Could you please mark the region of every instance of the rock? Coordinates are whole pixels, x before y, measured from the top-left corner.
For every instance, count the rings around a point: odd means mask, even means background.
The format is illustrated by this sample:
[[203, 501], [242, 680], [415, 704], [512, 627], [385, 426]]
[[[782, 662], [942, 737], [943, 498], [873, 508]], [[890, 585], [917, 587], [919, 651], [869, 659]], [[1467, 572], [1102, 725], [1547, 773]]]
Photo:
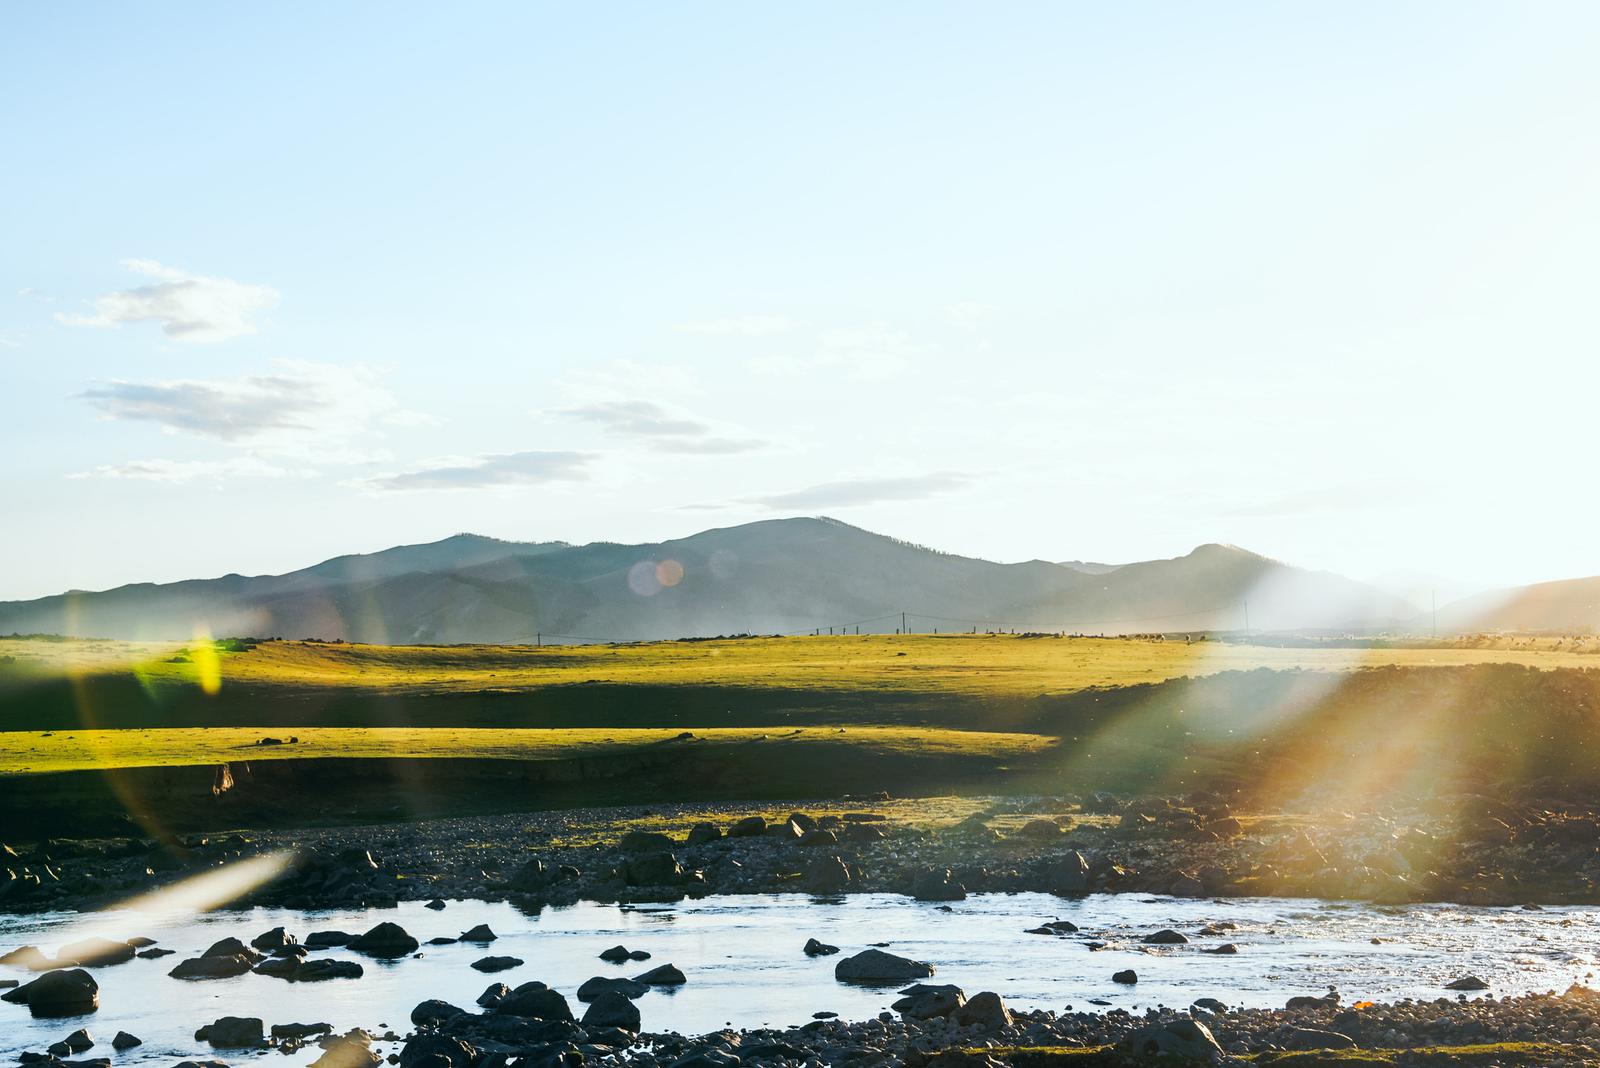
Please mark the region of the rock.
[[479, 924], [460, 935], [458, 941], [476, 943], [488, 943], [497, 939], [496, 934], [485, 924]]
[[285, 927], [279, 926], [257, 936], [251, 940], [251, 946], [258, 950], [265, 952], [272, 952], [298, 944], [297, 940], [286, 932]]
[[63, 1042], [69, 1051], [73, 1053], [78, 1053], [92, 1048], [95, 1043], [89, 1032], [85, 1029], [79, 1029], [65, 1038]]
[[582, 1023], [588, 1027], [615, 1027], [635, 1033], [641, 1030], [641, 1015], [639, 1010], [627, 996], [613, 989], [600, 992], [591, 1002], [582, 1019]]
[[1132, 969], [1128, 969], [1116, 972], [1112, 976], [1112, 982], [1125, 985], [1135, 985], [1138, 981], [1138, 977], [1136, 972]]
[[194, 1033], [196, 1041], [205, 1041], [215, 1047], [232, 1048], [258, 1048], [266, 1045], [264, 1023], [260, 1018], [244, 1018], [228, 1016], [220, 1018], [211, 1024], [202, 1027]]
[[496, 1014], [518, 1016], [537, 1019], [572, 1021], [573, 1017], [566, 999], [558, 992], [549, 989], [544, 983], [530, 982], [516, 988], [496, 1005], [494, 1010]]
[[931, 977], [935, 972], [935, 967], [929, 964], [885, 952], [879, 949], [868, 949], [841, 960], [836, 966], [835, 973], [837, 981], [863, 983], [896, 983]]
[[1479, 991], [1487, 989], [1490, 985], [1479, 977], [1470, 975], [1446, 984], [1444, 989], [1455, 991]]
[[612, 963], [621, 963], [629, 960], [631, 956], [630, 951], [620, 944], [603, 951], [598, 955], [600, 959]]
[[291, 1023], [273, 1025], [270, 1030], [271, 1037], [276, 1040], [299, 1040], [320, 1035], [330, 1035], [333, 1030], [332, 1025], [325, 1023], [305, 1024]]
[[262, 959], [262, 955], [236, 938], [230, 936], [215, 943], [202, 953], [202, 957], [224, 957], [243, 956], [253, 964], [258, 962]]
[[323, 1042], [323, 1054], [316, 1060], [312, 1062], [310, 1068], [372, 1068], [381, 1063], [382, 1058], [360, 1039], [352, 1036], [343, 1036]]
[[977, 994], [955, 1010], [954, 1016], [957, 1022], [964, 1026], [975, 1026], [988, 1030], [996, 1030], [1012, 1025], [1012, 1015], [1000, 995], [991, 991], [985, 991]]
[[364, 973], [363, 967], [358, 962], [326, 959], [315, 959], [303, 962], [292, 972], [292, 977], [295, 982], [310, 982], [346, 978], [360, 978]]
[[424, 1034], [415, 1036], [408, 1040], [399, 1055], [398, 1068], [473, 1068], [478, 1059], [477, 1051], [459, 1038], [437, 1034]]
[[374, 957], [393, 959], [415, 952], [419, 947], [419, 942], [401, 927], [393, 922], [381, 922], [363, 934], [349, 941], [349, 948]]
[[1041, 817], [1030, 820], [1018, 831], [1020, 837], [1038, 841], [1051, 841], [1061, 838], [1065, 832], [1060, 824], [1051, 819]]
[[641, 996], [650, 990], [650, 985], [641, 981], [618, 977], [591, 977], [578, 988], [576, 996], [580, 1001], [591, 1002], [597, 999], [601, 994], [609, 992], [616, 993], [631, 999]]
[[1138, 1030], [1126, 1040], [1126, 1049], [1138, 1056], [1172, 1055], [1176, 1057], [1208, 1062], [1223, 1059], [1223, 1051], [1208, 1028], [1203, 1024], [1193, 1020], [1180, 1019]]
[[112, 1040], [112, 1047], [117, 1051], [137, 1047], [143, 1044], [141, 1039], [125, 1031], [119, 1031]]
[[0, 965], [4, 965], [38, 971], [47, 970], [55, 965], [37, 946], [26, 945], [0, 956]]
[[81, 969], [50, 971], [27, 983], [5, 992], [0, 999], [10, 1003], [26, 1004], [34, 1016], [57, 1017], [83, 1014], [98, 1010], [98, 984], [90, 973]]
[[672, 964], [668, 963], [661, 965], [635, 977], [633, 981], [648, 985], [680, 985], [686, 983], [686, 976]]
[[947, 984], [938, 985], [916, 984], [901, 991], [902, 997], [891, 1005], [891, 1009], [908, 1019], [921, 1020], [947, 1016], [966, 1004], [964, 993], [959, 987]]
[[1351, 1049], [1357, 1046], [1356, 1041], [1348, 1036], [1337, 1032], [1310, 1028], [1296, 1028], [1291, 1030], [1283, 1043], [1287, 1049], [1298, 1051], [1329, 1049]]
[[839, 947], [823, 943], [814, 938], [809, 938], [803, 947], [803, 951], [807, 956], [814, 957], [835, 954], [839, 952]]
[[851, 881], [851, 876], [848, 868], [837, 855], [814, 859], [808, 867], [806, 874], [806, 887], [810, 893], [822, 895], [838, 894], [847, 889]]
[[229, 978], [247, 973], [253, 968], [252, 958], [241, 955], [229, 956], [204, 956], [181, 962], [168, 973], [171, 977], [189, 980], [203, 980]]
[[420, 1003], [410, 1012], [410, 1020], [414, 1026], [434, 1025], [464, 1014], [465, 1010], [438, 999], [430, 999]]
[[1222, 943], [1217, 946], [1202, 950], [1202, 952], [1214, 955], [1235, 955], [1240, 951], [1235, 943]]
[[309, 934], [305, 939], [303, 944], [309, 948], [326, 948], [347, 946], [357, 937], [352, 934], [340, 931], [321, 931]]
[[511, 969], [521, 966], [525, 963], [522, 959], [510, 956], [488, 956], [475, 961], [470, 965], [473, 969], [486, 973], [492, 973]]
[[1338, 1005], [1340, 999], [1337, 994], [1330, 994], [1322, 997], [1304, 995], [1294, 996], [1288, 999], [1284, 1007], [1288, 1010], [1315, 1009]]
[[1190, 940], [1180, 933], [1170, 929], [1166, 929], [1144, 936], [1140, 941], [1145, 944], [1158, 945], [1170, 945], [1187, 944]]
[[781, 823], [772, 823], [767, 825], [765, 832], [767, 836], [786, 841], [794, 841], [800, 839], [804, 832], [798, 825], [791, 820], [786, 820]]
[[728, 830], [727, 836], [731, 838], [753, 837], [764, 835], [767, 827], [765, 819], [759, 816], [750, 816], [739, 820]]
[[477, 1005], [484, 1008], [491, 1008], [495, 1006], [512, 992], [510, 987], [503, 983], [493, 983], [475, 1000]]
[[624, 876], [627, 883], [634, 886], [651, 886], [674, 885], [683, 880], [684, 870], [671, 852], [661, 851], [639, 855], [628, 860], [624, 867]]
[[1087, 860], [1080, 852], [1073, 850], [1056, 859], [1047, 866], [1045, 874], [1046, 884], [1052, 893], [1062, 896], [1086, 895], [1092, 888], [1091, 869]]
[[446, 902], [441, 899], [436, 898], [428, 902], [424, 907], [434, 911], [442, 911], [447, 907]]
[[818, 828], [818, 823], [816, 819], [805, 813], [796, 811], [791, 813], [788, 820], [800, 829], [802, 835]]
[[693, 1052], [670, 1063], [666, 1068], [739, 1068], [741, 1060], [738, 1056], [713, 1048]]
[[834, 846], [839, 842], [837, 836], [830, 830], [818, 828], [804, 832], [799, 841], [801, 847], [819, 847]]
[[56, 964], [90, 967], [115, 965], [134, 959], [138, 948], [130, 943], [98, 938], [91, 938], [63, 946], [56, 954]]
[[167, 956], [174, 955], [176, 951], [170, 949], [158, 948], [149, 948], [137, 951], [136, 956], [141, 959], [158, 959]]
[[719, 827], [711, 823], [703, 822], [694, 825], [690, 830], [687, 837], [687, 846], [692, 848], [719, 840], [723, 837], [723, 833]]
[[965, 886], [954, 880], [951, 871], [947, 869], [930, 869], [920, 874], [914, 881], [912, 887], [912, 896], [918, 901], [942, 902], [963, 900], [966, 896]]
[[300, 967], [300, 961], [292, 958], [276, 959], [277, 958], [264, 961], [253, 969], [255, 973], [271, 977], [291, 980]]
[[1228, 1006], [1215, 998], [1203, 997], [1192, 1002], [1192, 1007], [1217, 1015], [1227, 1014]]
[[678, 846], [676, 842], [666, 834], [633, 830], [625, 833], [619, 842], [618, 847], [623, 853], [669, 852]]
[[882, 840], [887, 837], [886, 832], [881, 828], [867, 824], [857, 824], [853, 823], [846, 826], [843, 833], [844, 838], [848, 841], [860, 843]]

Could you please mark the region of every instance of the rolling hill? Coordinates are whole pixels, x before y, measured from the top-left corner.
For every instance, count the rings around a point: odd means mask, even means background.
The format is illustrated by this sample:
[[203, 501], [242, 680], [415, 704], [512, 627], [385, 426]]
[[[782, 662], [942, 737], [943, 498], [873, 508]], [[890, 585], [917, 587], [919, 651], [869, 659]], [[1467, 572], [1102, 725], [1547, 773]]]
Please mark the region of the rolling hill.
[[911, 631], [1064, 630], [1091, 633], [1242, 629], [1246, 620], [1257, 630], [1334, 629], [1387, 626], [1416, 615], [1415, 605], [1330, 573], [1295, 568], [1236, 547], [1204, 544], [1183, 557], [1128, 564], [1096, 573], [1042, 560], [1005, 564], [938, 552], [824, 518], [792, 518], [709, 530], [678, 540], [645, 545], [507, 542], [466, 533], [437, 542], [336, 558], [290, 574], [129, 585], [102, 592], [77, 591], [30, 601], [0, 603], [0, 631], [143, 639], [187, 639], [201, 626], [218, 635], [312, 637], [384, 644], [638, 639], [859, 628], [863, 633], [893, 631], [906, 611]]

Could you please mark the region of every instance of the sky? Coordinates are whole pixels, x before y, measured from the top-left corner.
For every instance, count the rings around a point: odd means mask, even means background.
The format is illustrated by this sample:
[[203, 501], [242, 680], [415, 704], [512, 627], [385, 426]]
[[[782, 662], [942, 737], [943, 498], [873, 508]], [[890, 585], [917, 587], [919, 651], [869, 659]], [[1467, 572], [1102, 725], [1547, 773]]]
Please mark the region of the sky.
[[283, 572], [327, 557], [470, 531], [514, 540], [652, 541], [774, 516], [822, 514], [938, 548], [998, 560], [1167, 558], [1214, 540], [1351, 576], [1499, 585], [1598, 573], [1600, 135], [1600, 6], [1589, 3], [918, 3], [9, 5], [0, 17], [0, 599], [221, 574]]

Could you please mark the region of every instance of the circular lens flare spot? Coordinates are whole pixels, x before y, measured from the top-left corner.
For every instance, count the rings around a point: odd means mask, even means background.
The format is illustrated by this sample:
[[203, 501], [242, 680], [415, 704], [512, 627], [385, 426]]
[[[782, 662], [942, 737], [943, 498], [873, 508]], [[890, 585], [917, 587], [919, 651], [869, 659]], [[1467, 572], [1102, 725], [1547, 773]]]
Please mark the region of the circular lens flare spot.
[[646, 560], [637, 562], [629, 569], [627, 580], [630, 589], [637, 595], [644, 597], [654, 596], [663, 587], [657, 576], [657, 564], [653, 561]]
[[681, 563], [675, 560], [668, 559], [656, 565], [655, 572], [655, 578], [661, 587], [673, 587], [680, 583], [684, 576], [684, 569]]

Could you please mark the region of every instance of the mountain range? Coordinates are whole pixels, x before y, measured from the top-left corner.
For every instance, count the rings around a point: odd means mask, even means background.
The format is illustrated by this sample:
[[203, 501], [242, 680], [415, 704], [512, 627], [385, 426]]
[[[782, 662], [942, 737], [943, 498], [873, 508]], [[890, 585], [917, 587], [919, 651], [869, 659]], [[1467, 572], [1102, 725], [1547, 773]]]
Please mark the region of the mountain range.
[[[1204, 544], [1182, 557], [1115, 565], [1037, 560], [1007, 564], [943, 553], [825, 518], [789, 518], [709, 530], [682, 539], [652, 544], [513, 542], [469, 534], [367, 554], [341, 556], [292, 573], [128, 585], [100, 592], [75, 591], [29, 601], [0, 602], [0, 633], [43, 633], [137, 639], [188, 639], [198, 632], [389, 643], [613, 641], [745, 633], [891, 633], [904, 623], [912, 631], [1056, 630], [1096, 634], [1201, 631], [1353, 631], [1425, 629], [1432, 623], [1403, 598], [1335, 574], [1297, 568], [1233, 546]], [[1487, 595], [1440, 610], [1453, 629], [1487, 628], [1508, 606], [1520, 629], [1572, 629], [1600, 618], [1600, 578]]]

